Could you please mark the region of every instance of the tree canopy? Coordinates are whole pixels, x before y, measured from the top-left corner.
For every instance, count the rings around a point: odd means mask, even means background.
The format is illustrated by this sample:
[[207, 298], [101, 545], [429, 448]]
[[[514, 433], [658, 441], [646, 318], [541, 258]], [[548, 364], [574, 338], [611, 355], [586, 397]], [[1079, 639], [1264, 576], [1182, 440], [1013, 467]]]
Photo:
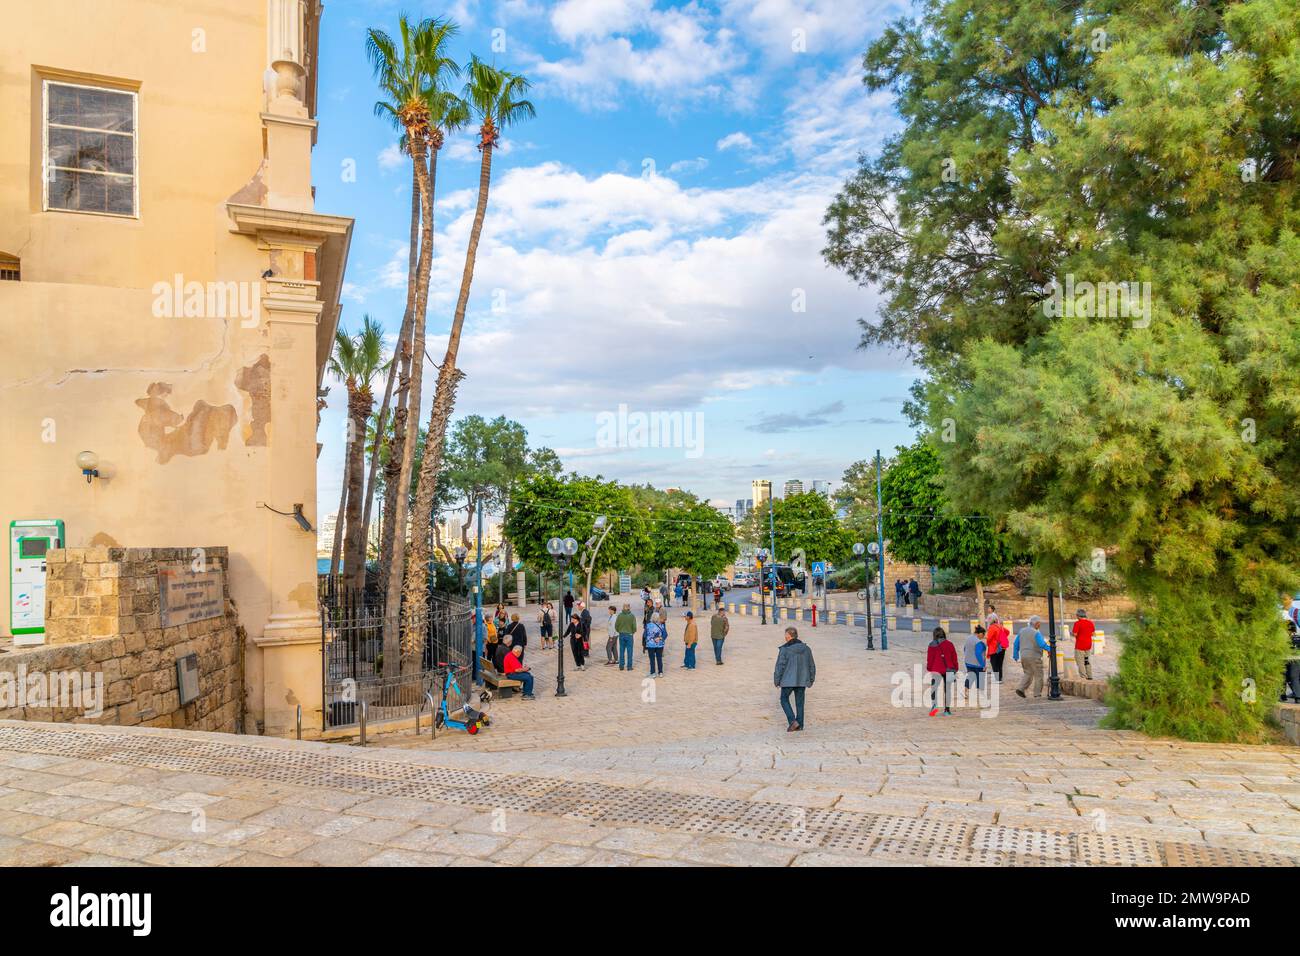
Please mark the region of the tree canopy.
[[866, 160], [828, 211], [828, 261], [885, 293], [879, 318], [863, 321], [863, 341], [907, 348], [928, 374], [916, 411], [936, 434], [944, 490], [958, 511], [993, 515], [1047, 569], [1063, 573], [1096, 548], [1106, 548], [1140, 605], [1108, 696], [1114, 724], [1197, 738], [1248, 738], [1258, 736], [1279, 683], [1286, 641], [1277, 623], [1276, 596], [1300, 579], [1300, 444], [1292, 440], [1300, 410], [1300, 112], [1300, 7], [1291, 0], [1159, 5], [1127, 0], [927, 0], [916, 22], [896, 22], [869, 50], [864, 61], [867, 87], [892, 90], [905, 125], [875, 159]]

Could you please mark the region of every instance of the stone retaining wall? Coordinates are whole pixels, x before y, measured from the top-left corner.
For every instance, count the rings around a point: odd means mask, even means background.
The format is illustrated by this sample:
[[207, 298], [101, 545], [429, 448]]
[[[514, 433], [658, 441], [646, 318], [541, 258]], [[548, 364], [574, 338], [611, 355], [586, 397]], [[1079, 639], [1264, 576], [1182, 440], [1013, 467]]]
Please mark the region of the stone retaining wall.
[[[1133, 609], [1134, 603], [1130, 598], [1120, 595], [1089, 598], [1065, 595], [1066, 622], [1073, 621], [1075, 612], [1080, 608], [1085, 608], [1092, 620], [1118, 620]], [[985, 601], [992, 603], [1002, 620], [1024, 621], [1035, 614], [1047, 620], [1047, 596], [1012, 596], [988, 593]], [[966, 619], [976, 616], [974, 594], [939, 595], [923, 594], [920, 600], [920, 609], [924, 615], [937, 618]]]
[[[159, 603], [159, 568], [182, 563], [189, 567], [197, 551], [187, 548], [134, 549], [120, 548], [61, 549], [50, 551], [47, 564], [46, 644], [0, 655], [0, 719], [154, 726], [230, 732], [240, 731], [244, 693], [242, 645], [235, 608], [229, 598], [226, 547], [201, 548], [205, 570], [221, 571], [223, 612], [217, 617], [163, 627]], [[199, 663], [199, 697], [187, 705], [180, 705], [176, 660], [195, 653]]]

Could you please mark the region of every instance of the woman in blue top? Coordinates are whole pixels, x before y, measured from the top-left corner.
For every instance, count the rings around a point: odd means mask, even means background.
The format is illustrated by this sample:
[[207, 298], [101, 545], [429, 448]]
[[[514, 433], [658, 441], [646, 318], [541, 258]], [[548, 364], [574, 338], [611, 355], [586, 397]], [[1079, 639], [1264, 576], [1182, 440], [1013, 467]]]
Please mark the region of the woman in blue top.
[[663, 676], [663, 652], [667, 637], [666, 627], [659, 616], [655, 616], [645, 625], [644, 642], [650, 665], [650, 677]]

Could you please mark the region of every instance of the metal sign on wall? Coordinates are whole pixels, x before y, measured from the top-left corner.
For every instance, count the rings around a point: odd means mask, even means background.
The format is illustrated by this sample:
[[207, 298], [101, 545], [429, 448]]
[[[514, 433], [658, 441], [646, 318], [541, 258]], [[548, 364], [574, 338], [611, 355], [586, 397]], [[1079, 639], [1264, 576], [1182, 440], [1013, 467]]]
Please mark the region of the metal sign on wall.
[[178, 563], [159, 567], [159, 603], [161, 626], [166, 627], [194, 622], [224, 616], [224, 572], [220, 569], [194, 572], [188, 564]]

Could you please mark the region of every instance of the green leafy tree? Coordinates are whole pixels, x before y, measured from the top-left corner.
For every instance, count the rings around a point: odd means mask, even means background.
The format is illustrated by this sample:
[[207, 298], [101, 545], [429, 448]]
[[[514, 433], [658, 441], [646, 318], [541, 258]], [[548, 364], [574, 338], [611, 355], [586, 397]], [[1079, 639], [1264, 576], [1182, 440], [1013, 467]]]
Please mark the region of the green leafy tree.
[[942, 485], [941, 459], [930, 440], [923, 438], [909, 447], [899, 449], [882, 476], [881, 490], [884, 509], [884, 533], [895, 560], [954, 570], [974, 581], [976, 588], [976, 614], [982, 614], [984, 606], [983, 582], [1004, 576], [1020, 559], [1011, 542], [988, 517], [956, 514], [949, 501]]
[[650, 549], [644, 513], [637, 506], [628, 488], [596, 478], [535, 473], [526, 476], [514, 485], [505, 514], [504, 533], [512, 542], [520, 560], [529, 567], [542, 572], [550, 571], [555, 565], [545, 546], [551, 537], [573, 537], [582, 545], [592, 537], [595, 517], [606, 515], [611, 527], [594, 562], [593, 574], [641, 562]]
[[894, 91], [905, 128], [849, 182], [829, 212], [828, 261], [885, 291], [881, 317], [864, 325], [864, 340], [908, 348], [929, 374], [916, 411], [953, 440], [938, 444], [944, 486], [955, 509], [997, 516], [1046, 571], [1065, 575], [1078, 561], [1103, 548], [1140, 605], [1107, 697], [1112, 725], [1195, 739], [1259, 738], [1280, 682], [1286, 640], [1277, 623], [1276, 596], [1300, 577], [1300, 444], [1293, 440], [1300, 407], [1300, 113], [1300, 7], [1288, 0], [1155, 7], [1137, 0], [979, 0], [929, 0], [918, 21], [891, 26], [865, 57], [867, 86]]
[[772, 561], [806, 567], [809, 562], [822, 560], [842, 564], [850, 559], [854, 535], [839, 520], [827, 498], [815, 492], [796, 494], [772, 501], [776, 551]]
[[[677, 568], [704, 579], [714, 578], [739, 556], [733, 523], [706, 502], [657, 506], [648, 517], [655, 564], [663, 568]], [[697, 596], [696, 589], [691, 590], [691, 605], [694, 609]]]

